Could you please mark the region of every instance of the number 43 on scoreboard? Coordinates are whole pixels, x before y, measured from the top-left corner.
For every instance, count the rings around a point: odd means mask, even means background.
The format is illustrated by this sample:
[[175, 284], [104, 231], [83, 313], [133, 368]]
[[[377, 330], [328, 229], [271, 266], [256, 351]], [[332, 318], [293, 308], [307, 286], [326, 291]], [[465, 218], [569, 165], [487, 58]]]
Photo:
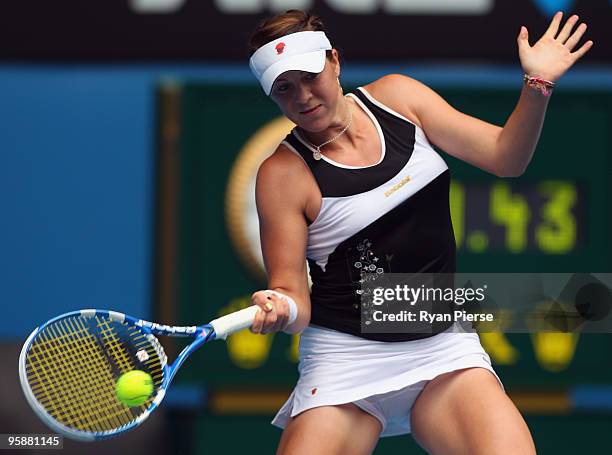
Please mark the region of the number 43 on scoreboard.
[[580, 187], [575, 181], [546, 180], [541, 182], [521, 184], [512, 186], [505, 182], [497, 182], [490, 184], [452, 181], [450, 195], [451, 213], [457, 246], [460, 250], [464, 249], [471, 253], [485, 253], [496, 250], [514, 254], [530, 251], [534, 251], [549, 255], [570, 253], [581, 246], [582, 235], [586, 228], [582, 217], [583, 208]]

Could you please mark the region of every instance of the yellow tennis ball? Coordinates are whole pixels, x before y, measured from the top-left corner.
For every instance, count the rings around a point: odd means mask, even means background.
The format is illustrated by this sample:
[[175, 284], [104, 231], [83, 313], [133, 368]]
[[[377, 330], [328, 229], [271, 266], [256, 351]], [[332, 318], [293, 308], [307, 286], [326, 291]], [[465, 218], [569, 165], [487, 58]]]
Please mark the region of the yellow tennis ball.
[[115, 389], [118, 399], [124, 404], [131, 407], [139, 406], [145, 403], [151, 395], [153, 391], [153, 378], [147, 373], [140, 370], [133, 370], [121, 375], [117, 381]]

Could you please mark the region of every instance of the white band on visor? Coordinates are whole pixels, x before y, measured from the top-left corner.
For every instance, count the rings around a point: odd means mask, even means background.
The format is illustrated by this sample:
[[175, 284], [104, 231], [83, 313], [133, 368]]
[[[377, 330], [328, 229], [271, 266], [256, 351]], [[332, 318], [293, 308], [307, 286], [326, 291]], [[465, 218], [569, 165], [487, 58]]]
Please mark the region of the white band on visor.
[[274, 82], [279, 75], [287, 71], [295, 70], [319, 73], [324, 69], [325, 65], [326, 50], [332, 50], [331, 44], [323, 31], [305, 31], [289, 34], [268, 43], [258, 49], [250, 58], [250, 67], [253, 73], [260, 83], [265, 93], [269, 95]]

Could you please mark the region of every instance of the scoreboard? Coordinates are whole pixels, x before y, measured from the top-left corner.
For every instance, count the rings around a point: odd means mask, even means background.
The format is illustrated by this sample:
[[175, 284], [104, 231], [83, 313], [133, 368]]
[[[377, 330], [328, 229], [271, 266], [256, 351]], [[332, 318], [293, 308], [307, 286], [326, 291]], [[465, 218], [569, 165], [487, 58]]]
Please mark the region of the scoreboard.
[[[265, 287], [254, 201], [254, 179], [257, 168], [293, 126], [255, 86], [187, 84], [159, 87], [158, 244], [157, 253], [158, 271], [158, 318], [168, 323], [191, 324], [207, 320], [250, 304], [250, 293]], [[440, 152], [451, 168], [451, 211], [458, 250], [458, 272], [609, 272], [612, 255], [611, 183], [609, 179], [611, 160], [612, 91], [574, 91], [560, 87], [551, 98], [541, 139], [529, 168], [521, 178], [496, 178]], [[536, 391], [564, 390], [582, 384], [612, 383], [612, 368], [601, 368], [601, 359], [612, 359], [612, 337], [608, 334], [519, 334], [481, 333], [481, 340], [509, 391]], [[208, 376], [197, 359], [185, 366], [178, 380], [190, 383], [203, 383], [210, 389], [289, 390], [296, 381], [298, 337], [284, 334], [254, 335], [245, 330], [224, 343], [214, 344], [199, 354], [215, 364], [215, 375]], [[517, 102], [519, 89], [470, 88], [439, 88], [440, 94], [460, 111], [502, 126]]]
[[502, 179], [491, 183], [478, 183], [471, 181], [454, 180], [451, 187], [450, 195], [453, 223], [458, 249], [467, 253], [484, 254], [488, 251], [503, 251], [513, 254], [532, 252], [549, 255], [567, 254], [578, 251], [583, 245], [586, 225], [583, 216], [585, 195], [581, 190], [582, 184], [573, 180], [556, 179], [552, 177], [525, 183], [512, 184]]

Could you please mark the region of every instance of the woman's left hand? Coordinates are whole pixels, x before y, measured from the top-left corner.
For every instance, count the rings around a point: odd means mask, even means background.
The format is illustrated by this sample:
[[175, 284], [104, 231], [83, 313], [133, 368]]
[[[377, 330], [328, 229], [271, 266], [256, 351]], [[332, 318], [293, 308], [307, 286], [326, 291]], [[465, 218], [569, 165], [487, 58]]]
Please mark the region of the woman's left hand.
[[525, 73], [530, 76], [538, 76], [548, 81], [555, 82], [580, 58], [592, 47], [593, 41], [589, 40], [578, 49], [572, 52], [588, 27], [584, 22], [574, 29], [579, 19], [577, 15], [570, 16], [559, 32], [563, 13], [558, 11], [553, 18], [546, 32], [533, 46], [529, 45], [527, 28], [522, 26], [517, 40], [518, 44], [520, 61]]

